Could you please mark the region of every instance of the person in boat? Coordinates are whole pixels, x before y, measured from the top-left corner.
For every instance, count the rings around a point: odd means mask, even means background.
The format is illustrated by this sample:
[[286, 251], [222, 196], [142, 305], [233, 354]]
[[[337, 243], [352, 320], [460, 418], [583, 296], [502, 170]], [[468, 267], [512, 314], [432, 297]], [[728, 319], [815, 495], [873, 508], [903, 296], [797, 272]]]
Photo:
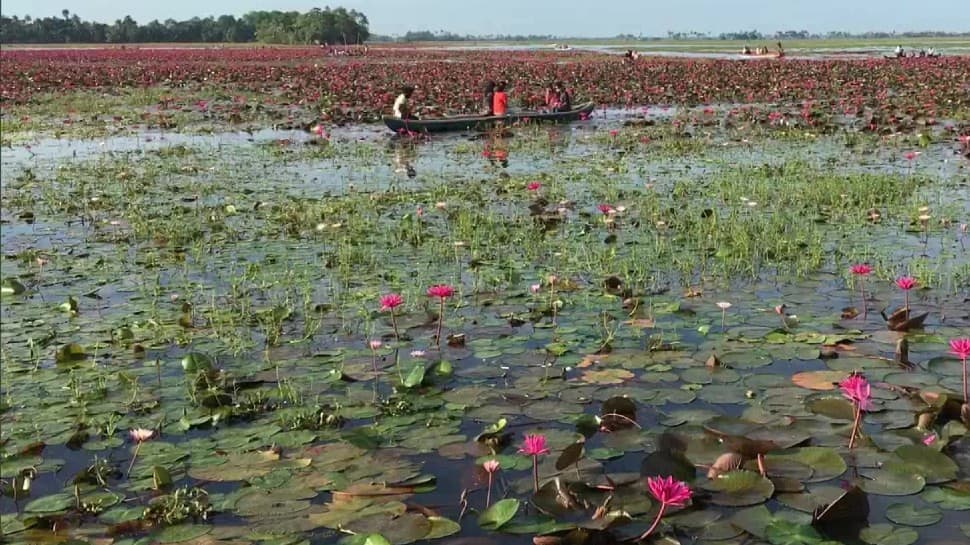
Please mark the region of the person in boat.
[[752, 52], [751, 48], [747, 45], [745, 45], [742, 50], [741, 53], [743, 55], [750, 55], [753, 53]]
[[562, 82], [557, 82], [554, 88], [556, 95], [557, 103], [553, 111], [560, 112], [566, 112], [572, 110], [572, 98]]
[[483, 115], [489, 116], [493, 116], [493, 106], [494, 94], [496, 85], [494, 81], [488, 79], [485, 83], [483, 91], [483, 100], [484, 102]]
[[558, 95], [556, 91], [556, 87], [554, 83], [550, 83], [547, 87], [545, 92], [544, 99], [544, 106], [546, 110], [550, 111], [556, 111], [559, 105], [559, 100]]
[[897, 45], [897, 46], [894, 51], [894, 56], [898, 58], [902, 58], [906, 55], [905, 54], [904, 50], [901, 45]]
[[779, 40], [776, 45], [777, 45], [777, 52], [779, 57], [784, 57], [785, 54], [784, 49], [781, 42]]
[[413, 113], [411, 106], [410, 99], [415, 89], [412, 85], [404, 85], [401, 89], [400, 93], [394, 102], [393, 109], [394, 116], [399, 119], [416, 119]]
[[506, 82], [500, 82], [495, 86], [495, 90], [493, 96], [492, 116], [504, 116], [507, 114], [508, 104], [508, 97], [505, 90], [506, 86]]

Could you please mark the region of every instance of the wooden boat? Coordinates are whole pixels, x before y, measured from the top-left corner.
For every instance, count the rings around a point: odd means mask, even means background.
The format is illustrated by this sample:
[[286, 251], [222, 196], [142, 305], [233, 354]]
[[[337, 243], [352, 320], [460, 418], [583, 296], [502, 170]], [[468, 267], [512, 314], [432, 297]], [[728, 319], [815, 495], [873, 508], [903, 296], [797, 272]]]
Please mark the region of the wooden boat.
[[591, 113], [596, 106], [592, 101], [578, 105], [570, 111], [560, 112], [521, 111], [511, 112], [504, 116], [462, 116], [422, 119], [401, 119], [391, 116], [383, 116], [383, 121], [389, 129], [397, 133], [408, 132], [426, 133], [459, 131], [477, 129], [485, 129], [499, 122], [509, 123], [527, 121], [561, 123], [579, 120]]

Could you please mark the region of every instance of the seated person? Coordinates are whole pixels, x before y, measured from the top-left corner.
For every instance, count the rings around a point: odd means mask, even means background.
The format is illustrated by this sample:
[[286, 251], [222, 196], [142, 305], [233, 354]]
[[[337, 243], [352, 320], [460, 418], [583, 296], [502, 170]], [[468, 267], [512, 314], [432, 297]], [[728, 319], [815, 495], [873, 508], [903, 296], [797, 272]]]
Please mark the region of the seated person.
[[495, 86], [495, 82], [489, 79], [485, 84], [483, 92], [484, 108], [483, 115], [489, 116], [493, 115], [494, 98]]
[[572, 110], [571, 96], [561, 81], [556, 83], [555, 88], [556, 96], [558, 103], [553, 111], [564, 112]]
[[415, 119], [409, 100], [414, 91], [414, 87], [410, 85], [406, 85], [401, 88], [401, 92], [396, 99], [393, 106], [394, 117], [401, 119]]
[[546, 109], [550, 111], [556, 111], [559, 105], [559, 99], [554, 84], [549, 84], [546, 89], [545, 93], [544, 104]]
[[492, 112], [494, 116], [504, 116], [507, 114], [508, 104], [508, 98], [505, 90], [506, 86], [506, 82], [500, 82], [496, 85], [493, 97], [493, 105]]

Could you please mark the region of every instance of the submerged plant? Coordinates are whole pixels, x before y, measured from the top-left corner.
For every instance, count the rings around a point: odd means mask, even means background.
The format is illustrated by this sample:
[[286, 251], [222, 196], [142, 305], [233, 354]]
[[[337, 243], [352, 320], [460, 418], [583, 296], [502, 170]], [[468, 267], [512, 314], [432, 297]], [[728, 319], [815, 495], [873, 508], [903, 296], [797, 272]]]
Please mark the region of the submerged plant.
[[452, 296], [454, 293], [454, 288], [448, 285], [441, 284], [429, 287], [427, 291], [427, 296], [438, 298], [439, 302], [439, 311], [437, 327], [435, 337], [436, 346], [439, 350], [444, 312], [445, 299]]
[[862, 375], [853, 374], [848, 377], [839, 383], [840, 389], [845, 397], [852, 403], [855, 413], [849, 444], [849, 450], [853, 448], [860, 429], [862, 418], [862, 413], [871, 409], [871, 391], [869, 383]]
[[692, 492], [687, 484], [681, 481], [677, 481], [671, 476], [665, 477], [649, 477], [647, 480], [648, 489], [650, 493], [655, 499], [661, 503], [659, 510], [652, 524], [638, 539], [643, 540], [650, 536], [655, 530], [659, 524], [668, 507], [684, 507], [691, 498]]
[[867, 303], [865, 293], [864, 279], [872, 272], [872, 268], [867, 264], [857, 264], [850, 267], [850, 272], [858, 278], [860, 289], [863, 318], [867, 318]]
[[968, 395], [968, 376], [967, 361], [970, 356], [970, 338], [959, 338], [949, 340], [950, 352], [958, 357], [962, 359], [962, 375], [963, 397], [964, 403], [970, 403]]
[[532, 457], [533, 465], [533, 481], [535, 494], [539, 492], [538, 475], [538, 456], [546, 454], [550, 452], [546, 445], [546, 440], [545, 436], [537, 434], [529, 434], [525, 436], [522, 447], [517, 451], [521, 454]]

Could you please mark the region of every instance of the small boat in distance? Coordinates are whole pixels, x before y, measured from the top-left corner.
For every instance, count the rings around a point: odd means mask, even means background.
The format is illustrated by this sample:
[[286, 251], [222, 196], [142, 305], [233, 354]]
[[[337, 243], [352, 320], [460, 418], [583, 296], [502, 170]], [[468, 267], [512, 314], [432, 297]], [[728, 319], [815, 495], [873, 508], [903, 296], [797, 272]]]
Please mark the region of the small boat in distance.
[[489, 128], [499, 122], [508, 123], [526, 121], [561, 123], [575, 121], [583, 119], [591, 113], [596, 106], [592, 101], [577, 105], [573, 110], [562, 112], [524, 111], [510, 112], [504, 116], [462, 116], [420, 119], [402, 119], [391, 116], [383, 116], [383, 121], [389, 129], [397, 133], [415, 132], [422, 133], [447, 132]]

